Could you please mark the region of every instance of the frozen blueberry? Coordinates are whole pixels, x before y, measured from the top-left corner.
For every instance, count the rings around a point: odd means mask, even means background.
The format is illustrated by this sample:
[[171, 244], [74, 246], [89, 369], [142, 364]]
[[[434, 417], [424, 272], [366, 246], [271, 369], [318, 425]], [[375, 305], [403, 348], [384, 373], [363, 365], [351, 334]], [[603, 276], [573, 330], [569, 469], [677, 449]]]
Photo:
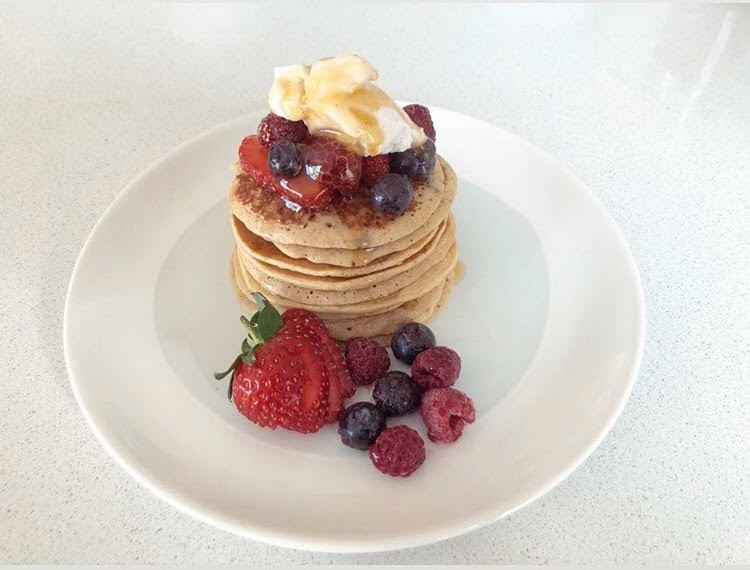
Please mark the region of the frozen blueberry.
[[346, 408], [340, 418], [338, 431], [344, 444], [355, 449], [366, 450], [374, 443], [377, 437], [386, 426], [386, 416], [380, 409], [370, 402], [358, 402]]
[[409, 180], [404, 176], [399, 174], [387, 173], [380, 177], [371, 190], [371, 199], [375, 210], [381, 213], [389, 215], [398, 215], [404, 212], [411, 203], [413, 195], [413, 191]]
[[420, 147], [390, 154], [390, 168], [391, 172], [405, 175], [411, 180], [422, 182], [427, 181], [431, 172], [435, 165], [436, 161], [436, 154], [435, 145], [432, 140], [427, 139], [424, 144]]
[[407, 364], [411, 364], [419, 353], [427, 349], [434, 347], [436, 343], [436, 339], [434, 334], [429, 327], [423, 324], [415, 322], [411, 322], [403, 325], [397, 329], [391, 338], [391, 348], [395, 357]]
[[420, 404], [422, 393], [421, 389], [406, 373], [398, 371], [391, 371], [376, 382], [372, 395], [378, 407], [388, 416], [398, 416], [406, 414], [416, 409]]

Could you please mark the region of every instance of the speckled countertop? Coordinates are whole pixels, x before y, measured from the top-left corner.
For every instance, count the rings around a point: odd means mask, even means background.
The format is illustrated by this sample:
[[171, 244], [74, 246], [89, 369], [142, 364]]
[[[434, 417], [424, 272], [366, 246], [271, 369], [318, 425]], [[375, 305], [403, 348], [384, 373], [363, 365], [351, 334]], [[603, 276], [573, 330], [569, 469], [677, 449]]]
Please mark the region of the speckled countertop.
[[[204, 4], [78, 6], [14, 2], [0, 6], [0, 563], [251, 563], [306, 562], [475, 563], [750, 562], [750, 125], [750, 6], [483, 6], [303, 5], [298, 8]], [[469, 113], [506, 127], [565, 161], [593, 189], [623, 229], [639, 264], [646, 295], [648, 328], [644, 360], [632, 397], [612, 432], [580, 469], [545, 497], [500, 522], [467, 535], [427, 547], [381, 554], [329, 555], [282, 549], [228, 535], [178, 512], [137, 484], [109, 457], [88, 428], [69, 388], [62, 351], [62, 309], [73, 262], [93, 224], [118, 192], [147, 165], [189, 137], [263, 105], [272, 66], [346, 52], [361, 52], [380, 68], [383, 86], [398, 98], [422, 101]]]

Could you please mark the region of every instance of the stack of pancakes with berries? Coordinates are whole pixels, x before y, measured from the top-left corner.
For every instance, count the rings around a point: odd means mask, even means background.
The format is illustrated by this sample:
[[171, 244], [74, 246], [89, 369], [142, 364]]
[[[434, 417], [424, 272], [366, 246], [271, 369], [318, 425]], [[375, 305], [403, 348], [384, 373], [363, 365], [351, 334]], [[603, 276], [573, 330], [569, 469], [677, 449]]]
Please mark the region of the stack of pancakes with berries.
[[444, 307], [457, 276], [458, 253], [451, 207], [457, 188], [456, 176], [450, 165], [435, 152], [435, 131], [428, 108], [417, 104], [400, 107], [372, 82], [378, 77], [372, 65], [356, 55], [322, 59], [310, 65], [292, 65], [276, 69], [274, 82], [269, 94], [270, 113], [261, 120], [256, 135], [247, 136], [241, 144], [228, 199], [236, 245], [231, 262], [232, 282], [239, 299], [248, 310], [255, 310], [252, 292], [260, 292], [281, 310], [296, 307], [312, 311], [323, 320], [336, 340], [374, 336], [385, 343], [398, 326], [409, 321], [428, 322]]

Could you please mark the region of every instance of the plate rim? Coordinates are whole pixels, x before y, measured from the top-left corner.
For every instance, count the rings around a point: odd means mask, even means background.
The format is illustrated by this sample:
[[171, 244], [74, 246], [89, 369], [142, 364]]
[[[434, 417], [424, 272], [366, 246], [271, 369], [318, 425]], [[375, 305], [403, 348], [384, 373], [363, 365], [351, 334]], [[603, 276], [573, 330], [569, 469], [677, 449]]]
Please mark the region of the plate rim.
[[364, 539], [331, 542], [307, 536], [303, 545], [299, 535], [266, 528], [259, 524], [241, 526], [195, 506], [177, 490], [153, 481], [128, 462], [106, 438], [94, 420], [81, 392], [81, 386], [73, 373], [70, 335], [71, 299], [82, 268], [97, 235], [123, 199], [153, 171], [188, 147], [236, 123], [263, 112], [257, 111], [243, 115], [214, 126], [184, 141], [152, 162], [128, 183], [116, 196], [100, 216], [92, 228], [82, 246], [72, 270], [65, 296], [62, 332], [66, 370], [74, 397], [90, 428], [100, 443], [109, 454], [132, 478], [162, 500], [176, 509], [212, 526], [239, 536], [279, 546], [318, 552], [352, 553], [377, 552], [420, 546], [452, 538], [495, 522], [521, 509], [550, 492], [582, 465], [609, 433], [619, 418], [631, 395], [643, 358], [646, 330], [646, 317], [643, 285], [635, 258], [622, 230], [611, 214], [589, 187], [564, 163], [553, 155], [510, 131], [493, 123], [459, 112], [436, 106], [429, 106], [439, 111], [480, 122], [500, 131], [518, 144], [538, 153], [568, 175], [591, 205], [595, 207], [626, 254], [623, 258], [633, 285], [637, 305], [634, 350], [631, 357], [622, 395], [607, 420], [586, 448], [567, 462], [567, 466], [536, 489], [525, 499], [510, 509], [497, 505], [490, 505], [476, 511], [472, 521], [458, 524], [431, 525], [430, 530], [411, 533], [407, 537], [374, 543]]

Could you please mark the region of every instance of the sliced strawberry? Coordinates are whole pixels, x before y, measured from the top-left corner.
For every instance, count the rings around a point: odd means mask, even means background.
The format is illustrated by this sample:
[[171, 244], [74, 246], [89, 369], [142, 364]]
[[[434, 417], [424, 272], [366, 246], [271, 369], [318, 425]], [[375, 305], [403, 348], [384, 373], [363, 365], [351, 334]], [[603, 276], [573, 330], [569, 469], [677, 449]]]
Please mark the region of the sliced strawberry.
[[252, 293], [259, 310], [249, 320], [244, 316], [240, 319], [248, 333], [242, 344], [241, 352], [226, 371], [213, 374], [218, 381], [233, 373], [229, 385], [229, 398], [233, 399], [238, 410], [249, 419], [261, 426], [274, 429], [279, 427], [304, 433], [317, 432], [331, 417], [332, 413], [338, 415], [341, 405], [340, 398], [333, 401], [335, 412], [329, 412], [330, 384], [335, 384], [333, 393], [340, 392], [338, 371], [331, 368], [329, 377], [330, 355], [318, 338], [319, 331], [308, 324], [312, 319], [285, 320], [261, 293]]
[[309, 177], [303, 172], [292, 178], [276, 178], [276, 191], [281, 195], [309, 210], [317, 210], [322, 209], [329, 205], [333, 199], [335, 193], [330, 189], [324, 187], [320, 182], [313, 180]]
[[274, 176], [271, 172], [268, 163], [268, 150], [259, 143], [257, 135], [251, 135], [244, 138], [239, 148], [239, 156], [240, 162], [245, 172], [251, 176], [258, 185], [268, 190], [275, 191], [275, 185]]
[[329, 382], [328, 421], [336, 421], [343, 407], [343, 400], [353, 395], [355, 388], [342, 354], [324, 323], [314, 313], [301, 309], [290, 309], [284, 312], [283, 319], [286, 326], [299, 326], [301, 330], [305, 330], [314, 338], [313, 342], [322, 349], [322, 355], [327, 369]]
[[315, 350], [308, 340], [282, 335], [273, 338], [255, 350], [255, 363], [248, 364], [241, 360], [233, 373], [232, 397], [238, 410], [249, 419], [261, 426], [274, 429], [280, 427], [302, 433], [311, 433], [317, 431], [326, 423], [328, 384], [327, 372], [322, 363], [315, 355]]
[[327, 188], [320, 182], [313, 180], [303, 172], [291, 178], [278, 177], [272, 174], [268, 162], [268, 149], [261, 145], [256, 134], [244, 138], [239, 148], [239, 154], [240, 162], [245, 172], [250, 175], [257, 184], [263, 188], [274, 192], [286, 199], [295, 203], [306, 209], [315, 210], [326, 207], [332, 200], [334, 196], [333, 190]]
[[304, 412], [308, 412], [322, 406], [322, 402], [326, 401], [325, 397], [329, 391], [328, 387], [332, 384], [337, 384], [337, 379], [329, 382], [326, 371], [321, 360], [319, 351], [314, 348], [309, 342], [299, 344], [300, 348], [299, 353], [302, 361], [302, 365], [307, 375], [303, 383], [300, 405], [300, 409]]

